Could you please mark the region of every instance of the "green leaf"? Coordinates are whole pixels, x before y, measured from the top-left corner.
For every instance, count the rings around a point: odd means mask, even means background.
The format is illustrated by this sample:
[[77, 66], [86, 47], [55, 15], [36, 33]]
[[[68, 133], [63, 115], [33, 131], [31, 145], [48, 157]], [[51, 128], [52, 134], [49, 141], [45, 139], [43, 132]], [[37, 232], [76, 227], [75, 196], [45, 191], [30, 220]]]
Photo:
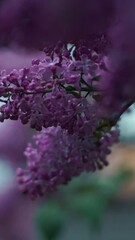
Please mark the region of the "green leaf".
[[37, 226], [43, 237], [49, 239], [47, 240], [52, 240], [56, 239], [56, 238], [60, 232], [65, 222], [66, 218], [66, 214], [60, 207], [60, 206], [56, 204], [58, 203], [54, 203], [50, 202], [52, 203], [47, 203], [42, 206], [38, 211], [36, 219], [37, 225]]

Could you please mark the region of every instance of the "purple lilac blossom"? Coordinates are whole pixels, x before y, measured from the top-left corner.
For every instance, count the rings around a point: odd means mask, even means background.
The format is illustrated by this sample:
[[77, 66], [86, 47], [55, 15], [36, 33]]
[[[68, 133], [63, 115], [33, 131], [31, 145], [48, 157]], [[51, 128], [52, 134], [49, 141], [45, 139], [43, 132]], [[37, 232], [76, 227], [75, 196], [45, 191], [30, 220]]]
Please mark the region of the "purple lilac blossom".
[[[2, 122], [6, 119], [11, 119], [15, 120], [20, 119], [24, 125], [29, 122], [31, 127], [40, 130], [44, 127], [55, 126], [60, 125], [64, 128], [68, 128], [72, 131], [80, 117], [79, 111], [84, 111], [84, 115], [91, 110], [90, 109], [94, 102], [89, 100], [96, 91], [97, 82], [93, 80], [100, 72], [100, 62], [98, 63], [91, 59], [88, 59], [87, 55], [82, 55], [80, 60], [73, 60], [71, 56], [65, 57], [64, 55], [58, 56], [55, 54], [53, 58], [46, 56], [44, 60], [33, 60], [32, 64], [29, 68], [25, 68], [18, 70], [15, 69], [8, 74], [5, 70], [1, 71], [0, 78], [0, 99], [3, 104], [0, 108], [1, 115], [0, 116], [0, 121]], [[88, 97], [84, 96], [88, 95]]]
[[[30, 139], [32, 130], [31, 132], [27, 126], [23, 126], [20, 121], [15, 121], [17, 122], [7, 120], [3, 123], [5, 124], [0, 123], [0, 155], [3, 159], [8, 161], [16, 165], [19, 163], [24, 161], [24, 157], [23, 153], [25, 149], [27, 143]], [[6, 69], [7, 73], [10, 73], [11, 70], [15, 68], [19, 70], [20, 68], [21, 67], [26, 66], [30, 66], [31, 64], [31, 59], [35, 57], [40, 57], [40, 59], [42, 59], [44, 55], [44, 53], [38, 52], [29, 53], [29, 54], [23, 49], [12, 49], [4, 48], [0, 50], [0, 69]]]
[[[27, 170], [18, 169], [17, 173], [20, 187], [23, 192], [28, 193], [34, 198], [52, 191], [56, 190], [59, 185], [67, 183], [75, 176], [79, 175], [84, 171], [94, 172], [97, 169], [102, 169], [107, 163], [106, 157], [110, 152], [109, 147], [117, 140], [118, 134], [118, 130], [111, 131], [111, 128], [116, 124], [111, 116], [107, 119], [103, 117], [100, 104], [97, 100], [99, 76], [101, 72], [102, 58], [102, 54], [99, 54], [94, 51], [89, 49], [88, 56], [81, 52], [79, 48], [74, 49], [73, 55], [64, 45], [58, 55], [54, 52], [52, 57], [47, 56], [42, 60], [37, 59], [32, 61], [32, 65], [28, 68], [25, 68], [7, 73], [5, 70], [1, 71], [0, 80], [0, 99], [3, 105], [0, 108], [1, 113], [0, 117], [1, 123], [6, 119], [16, 120], [20, 119], [24, 125], [29, 122], [30, 127], [42, 132], [36, 137], [36, 149], [31, 145], [28, 146], [25, 152], [27, 160]], [[74, 57], [77, 53], [77, 59]]]
[[[135, 61], [134, 40], [135, 31], [134, 26], [134, 1], [125, 1], [121, 8], [121, 0], [115, 1], [100, 0], [83, 2], [79, 0], [56, 0], [55, 2], [44, 0], [34, 0], [26, 1], [8, 0], [3, 2], [0, 11], [0, 22], [1, 44], [10, 45], [20, 45], [30, 50], [34, 50], [38, 48], [44, 48], [45, 56], [43, 60], [36, 59], [32, 61], [32, 65], [26, 68], [18, 69], [14, 69], [10, 72], [3, 70], [0, 74], [0, 100], [3, 104], [0, 108], [0, 121], [2, 122], [6, 119], [16, 120], [20, 119], [23, 124], [29, 123], [30, 127], [42, 132], [35, 137], [35, 147], [29, 144], [25, 152], [27, 160], [27, 170], [18, 169], [17, 173], [20, 187], [23, 192], [28, 193], [34, 198], [56, 190], [59, 185], [65, 184], [74, 177], [79, 175], [84, 171], [94, 172], [97, 169], [102, 169], [107, 163], [106, 157], [110, 152], [109, 148], [118, 138], [118, 128], [112, 129], [115, 125], [121, 114], [124, 105], [129, 100], [134, 101], [134, 92], [135, 84], [134, 77], [135, 73], [134, 66]], [[67, 44], [72, 43], [68, 50]], [[110, 110], [109, 116], [108, 109]]]
[[118, 134], [118, 130], [113, 130], [108, 133], [102, 133], [99, 139], [88, 133], [82, 136], [79, 132], [71, 135], [65, 130], [58, 126], [59, 127], [50, 127], [41, 131], [42, 132], [35, 136], [35, 148], [33, 145], [29, 144], [25, 152], [27, 160], [27, 169], [25, 170], [18, 168], [17, 173], [18, 179], [20, 186], [21, 191], [25, 193], [29, 193], [32, 198], [45, 195], [56, 190], [59, 186], [63, 184], [67, 184], [72, 178], [80, 175], [83, 171], [92, 172], [97, 169], [101, 169], [108, 164], [106, 157], [110, 152], [109, 147], [117, 140]]
[[[60, 1], [62, 0], [56, 0], [55, 3], [47, 0], [20, 0], [19, 2], [16, 0], [7, 0], [1, 3], [0, 18], [0, 23], [1, 41], [5, 44], [20, 44], [30, 50], [31, 48], [35, 49], [46, 46], [47, 42], [55, 44], [59, 40], [63, 43], [73, 42], [79, 50], [79, 51], [87, 53], [89, 52], [89, 47], [103, 54], [107, 53], [110, 63], [111, 72], [105, 72], [103, 75], [103, 81], [102, 86], [104, 93], [106, 105], [115, 105], [114, 109], [130, 97], [128, 96], [134, 97], [134, 31], [134, 0], [124, 1], [124, 4], [121, 4], [121, 0], [112, 0], [108, 2], [107, 0], [100, 0], [93, 1], [91, 0], [83, 2], [79, 0], [70, 1], [68, 0]], [[77, 60], [76, 50], [74, 53]], [[49, 51], [47, 46], [45, 51]]]

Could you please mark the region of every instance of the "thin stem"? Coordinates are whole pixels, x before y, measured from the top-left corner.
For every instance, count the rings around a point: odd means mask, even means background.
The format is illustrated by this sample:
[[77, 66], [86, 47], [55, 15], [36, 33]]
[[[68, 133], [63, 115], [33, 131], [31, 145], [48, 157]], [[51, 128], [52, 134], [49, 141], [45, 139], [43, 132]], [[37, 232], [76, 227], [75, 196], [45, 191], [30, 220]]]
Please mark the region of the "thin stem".
[[44, 90], [42, 91], [41, 91], [37, 92], [39, 91], [35, 92], [22, 92], [20, 93], [28, 95], [35, 94], [44, 94], [52, 92], [52, 90]]
[[119, 112], [118, 116], [116, 116], [116, 123], [118, 121], [123, 113], [135, 102], [135, 99], [132, 99], [130, 100], [124, 105], [123, 106], [121, 109], [120, 114]]
[[0, 102], [4, 103], [8, 103], [6, 102], [8, 101], [0, 99]]

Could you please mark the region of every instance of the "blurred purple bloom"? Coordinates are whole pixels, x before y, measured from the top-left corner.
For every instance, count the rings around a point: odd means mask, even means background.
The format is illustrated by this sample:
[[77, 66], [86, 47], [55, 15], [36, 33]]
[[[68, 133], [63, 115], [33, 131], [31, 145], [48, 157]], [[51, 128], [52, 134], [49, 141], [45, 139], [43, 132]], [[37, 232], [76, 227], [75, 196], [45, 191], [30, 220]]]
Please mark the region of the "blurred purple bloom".
[[23, 126], [19, 121], [17, 122], [7, 121], [3, 124], [0, 124], [0, 157], [5, 160], [10, 161], [14, 164], [17, 164], [24, 161], [24, 157], [23, 153], [25, 149], [27, 143], [30, 139], [31, 134], [29, 130], [26, 126]]
[[66, 131], [61, 129], [61, 127], [52, 127], [45, 129], [39, 134], [35, 136], [35, 147], [29, 144], [25, 152], [27, 159], [27, 169], [25, 170], [18, 168], [17, 173], [18, 179], [20, 186], [21, 191], [25, 193], [29, 193], [32, 198], [45, 195], [57, 189], [60, 185], [68, 183], [73, 177], [78, 176], [84, 171], [92, 172], [98, 169], [102, 169], [104, 165], [108, 164], [106, 159], [106, 155], [110, 153], [109, 147], [117, 140], [118, 136], [118, 132], [116, 129], [108, 134], [103, 134], [100, 140], [91, 134], [82, 135], [78, 133], [71, 135]]
[[112, 26], [109, 31], [109, 38], [111, 39], [112, 45], [108, 56], [109, 62], [109, 72], [104, 72], [102, 79], [102, 88], [104, 91], [105, 101], [105, 105], [112, 109], [117, 111], [122, 104], [130, 100], [135, 100], [134, 90], [135, 88], [135, 31], [135, 16], [134, 18], [135, 0], [125, 0], [124, 2], [119, 0], [120, 1], [116, 1], [116, 13], [115, 20]]
[[57, 0], [53, 1], [43, 0], [20, 0], [19, 2], [16, 0], [7, 0], [1, 3], [0, 18], [0, 24], [1, 44], [20, 44], [24, 46], [29, 49], [44, 47], [46, 42], [50, 41], [55, 43], [60, 40], [62, 41], [71, 42], [71, 41], [75, 42], [81, 39], [87, 40], [91, 44], [97, 39], [106, 33], [109, 26], [112, 20], [114, 12], [114, 5], [113, 0], [110, 1], [106, 0], [87, 0], [83, 2], [80, 0]]
[[5, 163], [5, 168], [1, 170], [1, 162], [0, 164], [0, 171], [4, 170], [4, 175], [8, 174], [8, 172], [6, 172], [6, 169], [11, 169], [13, 173], [12, 172], [13, 176], [7, 176], [9, 179], [7, 183], [1, 188], [0, 189], [0, 239], [9, 240], [35, 240], [37, 239], [36, 235], [37, 235], [34, 224], [33, 223], [34, 215], [34, 211], [37, 204], [32, 202], [28, 199], [23, 196], [17, 189], [17, 188], [14, 177], [15, 175], [14, 171], [12, 167], [6, 164]]

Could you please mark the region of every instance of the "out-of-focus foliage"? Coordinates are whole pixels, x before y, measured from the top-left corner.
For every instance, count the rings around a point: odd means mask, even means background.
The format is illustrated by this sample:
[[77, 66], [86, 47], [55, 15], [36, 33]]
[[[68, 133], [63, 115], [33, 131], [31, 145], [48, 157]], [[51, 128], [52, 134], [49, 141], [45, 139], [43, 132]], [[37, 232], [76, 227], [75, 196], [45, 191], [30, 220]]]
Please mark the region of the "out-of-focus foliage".
[[61, 208], [57, 202], [56, 203], [52, 201], [47, 201], [44, 205], [39, 207], [37, 215], [37, 225], [42, 236], [43, 238], [44, 236], [48, 239], [51, 240], [55, 239], [55, 238], [61, 230], [63, 225], [65, 222], [67, 215], [67, 213]]
[[114, 197], [118, 192], [123, 183], [131, 177], [132, 173], [126, 170], [123, 170], [111, 177], [104, 178], [98, 175], [90, 176], [84, 174], [80, 177], [72, 181], [66, 188], [62, 187], [56, 195], [51, 196], [47, 199], [45, 199], [43, 204], [39, 208], [37, 212], [36, 219], [37, 224], [38, 228], [42, 235], [43, 239], [53, 240], [57, 238], [66, 223], [72, 219], [70, 218], [78, 218], [83, 219], [88, 222], [94, 231], [99, 231], [102, 225], [102, 220], [109, 203], [114, 199]]
[[73, 184], [74, 193], [70, 196], [70, 205], [73, 210], [81, 217], [83, 217], [87, 219], [97, 231], [100, 226], [102, 222], [103, 221], [101, 221], [105, 211], [108, 204], [113, 198], [119, 189], [121, 185], [129, 176], [129, 172], [127, 171], [122, 171], [114, 176], [106, 179], [104, 178], [93, 176], [91, 179], [78, 182], [74, 183]]

